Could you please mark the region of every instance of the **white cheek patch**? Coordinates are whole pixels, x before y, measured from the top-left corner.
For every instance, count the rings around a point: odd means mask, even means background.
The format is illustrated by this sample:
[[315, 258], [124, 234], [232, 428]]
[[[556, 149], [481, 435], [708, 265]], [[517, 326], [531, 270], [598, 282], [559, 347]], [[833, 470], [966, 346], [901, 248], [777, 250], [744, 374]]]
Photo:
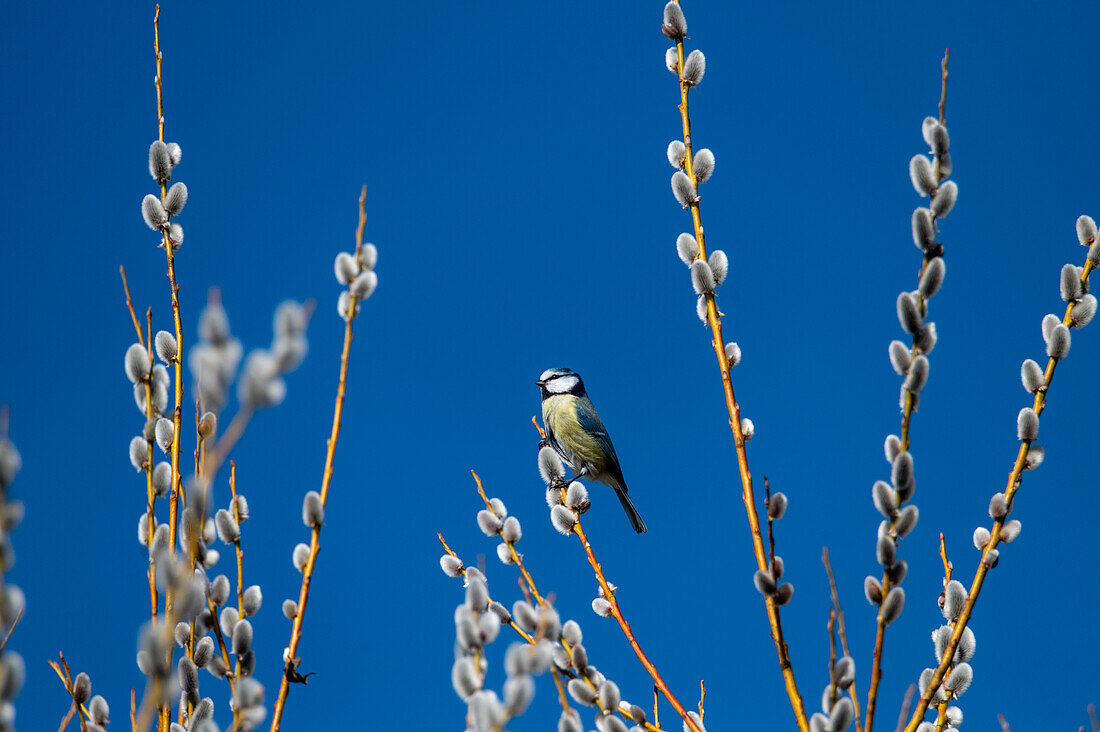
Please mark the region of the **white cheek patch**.
[[549, 393], [556, 394], [568, 393], [580, 382], [576, 376], [564, 376], [552, 380], [547, 383], [546, 387]]

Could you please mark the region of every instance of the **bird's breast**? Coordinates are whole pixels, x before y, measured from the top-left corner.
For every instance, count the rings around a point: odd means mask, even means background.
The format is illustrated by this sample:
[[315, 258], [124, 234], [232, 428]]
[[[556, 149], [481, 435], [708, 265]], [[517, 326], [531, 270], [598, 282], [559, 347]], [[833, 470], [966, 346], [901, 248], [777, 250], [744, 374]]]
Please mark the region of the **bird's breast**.
[[570, 466], [579, 470], [585, 463], [597, 474], [602, 472], [605, 458], [604, 452], [598, 440], [581, 426], [577, 413], [577, 397], [566, 394], [550, 396], [543, 401], [543, 420], [561, 446], [574, 455], [581, 464]]

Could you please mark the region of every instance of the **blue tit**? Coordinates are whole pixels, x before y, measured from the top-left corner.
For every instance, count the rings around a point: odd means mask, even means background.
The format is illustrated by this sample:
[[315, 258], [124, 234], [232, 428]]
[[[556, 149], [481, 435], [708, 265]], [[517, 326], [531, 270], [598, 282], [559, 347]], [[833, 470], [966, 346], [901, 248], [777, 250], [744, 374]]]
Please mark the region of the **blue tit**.
[[568, 368], [557, 368], [544, 371], [535, 383], [541, 388], [543, 421], [547, 429], [547, 440], [578, 478], [586, 476], [607, 485], [613, 489], [627, 514], [634, 530], [639, 533], [647, 532], [646, 526], [627, 494], [627, 488], [612, 442], [585, 389], [580, 376]]

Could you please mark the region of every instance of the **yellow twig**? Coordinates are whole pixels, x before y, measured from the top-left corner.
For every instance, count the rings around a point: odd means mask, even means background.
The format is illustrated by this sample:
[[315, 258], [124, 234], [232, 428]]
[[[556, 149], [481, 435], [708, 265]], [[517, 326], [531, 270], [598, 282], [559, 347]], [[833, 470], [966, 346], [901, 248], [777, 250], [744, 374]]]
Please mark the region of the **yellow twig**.
[[[871, 684], [868, 695], [865, 732], [872, 732], [878, 688], [882, 676], [881, 665], [886, 625], [882, 616], [880, 603], [880, 611], [877, 617], [876, 640], [873, 654]], [[900, 444], [902, 453], [910, 449], [910, 426], [915, 404], [913, 392], [906, 391], [901, 425]], [[948, 71], [949, 49], [946, 49], [941, 64], [941, 94], [938, 107], [940, 125], [946, 124], [945, 114]], [[918, 282], [923, 275], [925, 269], [935, 256], [942, 255], [942, 247], [939, 251], [926, 253], [922, 261], [918, 274]], [[884, 570], [881, 583], [883, 600], [892, 585], [887, 574]], [[938, 183], [940, 178], [941, 162], [937, 154], [935, 164], [935, 178]], [[917, 303], [922, 315], [926, 312], [926, 301], [918, 294]], [[916, 333], [909, 353], [916, 356]], [[891, 518], [891, 529], [894, 522]]]
[[[537, 603], [541, 605], [546, 604], [546, 602], [539, 592], [535, 584], [533, 579], [524, 565], [520, 554], [516, 551], [514, 543], [505, 541], [505, 543], [508, 547], [513, 562], [520, 571]], [[485, 493], [481, 479], [474, 470], [470, 470], [471, 474], [475, 480], [479, 494], [489, 511], [492, 512], [492, 507], [489, 499]], [[503, 540], [502, 529], [498, 529], [497, 534]]]
[[[760, 524], [755, 507], [751, 474], [749, 470], [738, 404], [732, 386], [729, 361], [726, 357], [720, 316], [714, 294], [707, 294], [706, 298], [707, 322], [712, 332], [712, 344], [718, 361], [743, 490], [742, 496], [745, 507], [758, 568], [765, 571], [770, 569], [761, 536]], [[765, 597], [766, 611], [786, 689], [800, 732], [809, 732], [808, 718], [795, 679], [780, 620], [779, 607], [771, 596]], [[688, 100], [691, 83], [684, 79], [683, 73], [685, 56], [683, 38], [676, 38], [681, 103], [679, 104], [685, 148], [684, 171], [698, 191], [698, 181], [693, 164], [693, 148]], [[700, 256], [704, 261], [707, 257], [699, 200], [689, 202], [694, 234], [699, 248]]]
[[[319, 542], [321, 525], [312, 527], [309, 556], [303, 572], [296, 615], [293, 622], [286, 663], [272, 717], [271, 732], [279, 731], [292, 674], [296, 673], [298, 646], [301, 638], [302, 628], [312, 578], [320, 546]], [[353, 334], [354, 313], [357, 303], [354, 295], [350, 300], [345, 326], [344, 338], [331, 432], [328, 440], [320, 494], [322, 507], [326, 504], [328, 492], [332, 477], [335, 450], [340, 430], [346, 387], [349, 357]], [[366, 219], [365, 204], [367, 188], [364, 184], [359, 199], [359, 220], [356, 232], [356, 250], [355, 259], [358, 263]]]
[[[1001, 530], [1006, 520], [1002, 517], [994, 521], [990, 533], [990, 538], [985, 547], [966, 599], [944, 652], [942, 661], [934, 672], [925, 691], [920, 697], [905, 732], [914, 732], [923, 719], [932, 698], [947, 674], [959, 642], [969, 620], [990, 567], [986, 564], [989, 552], [994, 550], [999, 542]], [[1011, 513], [1013, 498], [1022, 483], [1022, 474], [1027, 462], [1027, 455], [1031, 444], [1031, 440], [1022, 440], [1013, 467], [1009, 475], [1004, 493], [1007, 509], [1006, 516]], [[1059, 358], [1050, 357], [1044, 375], [1044, 386], [1035, 392], [1032, 408], [1038, 416], [1042, 414]], [[1080, 281], [1086, 286], [1094, 264], [1086, 258]], [[1067, 326], [1071, 323], [1074, 301], [1069, 301], [1062, 323]]]

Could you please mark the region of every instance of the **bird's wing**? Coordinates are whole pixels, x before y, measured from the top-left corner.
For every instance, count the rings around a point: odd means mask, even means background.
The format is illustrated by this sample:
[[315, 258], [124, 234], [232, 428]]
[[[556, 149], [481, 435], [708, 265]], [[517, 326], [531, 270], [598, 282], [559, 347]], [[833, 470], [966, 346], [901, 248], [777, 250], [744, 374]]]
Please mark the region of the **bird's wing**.
[[577, 418], [582, 428], [596, 439], [604, 453], [608, 456], [607, 465], [604, 466], [604, 472], [615, 479], [619, 486], [625, 491], [626, 486], [615, 450], [607, 431], [595, 410], [582, 408], [577, 410]]

